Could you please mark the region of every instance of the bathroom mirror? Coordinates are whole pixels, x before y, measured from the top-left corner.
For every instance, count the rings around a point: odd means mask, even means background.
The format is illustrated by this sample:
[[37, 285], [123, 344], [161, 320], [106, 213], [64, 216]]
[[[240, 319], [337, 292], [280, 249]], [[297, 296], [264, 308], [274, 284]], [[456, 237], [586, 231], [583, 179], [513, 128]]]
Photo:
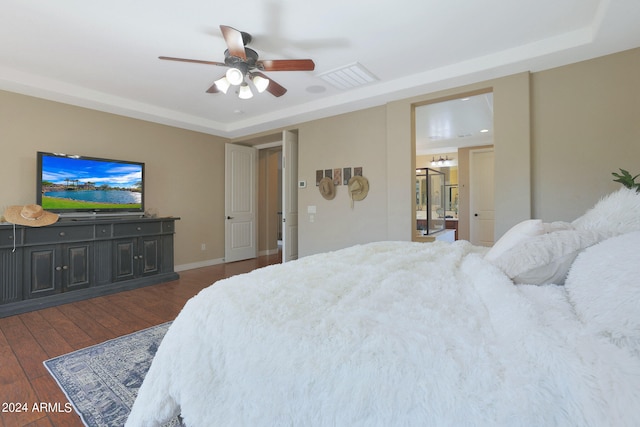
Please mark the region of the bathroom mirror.
[[445, 209], [448, 217], [457, 217], [458, 211], [458, 204], [459, 200], [458, 189], [458, 184], [454, 185], [446, 185], [445, 188], [446, 198], [446, 202], [445, 200], [446, 205]]

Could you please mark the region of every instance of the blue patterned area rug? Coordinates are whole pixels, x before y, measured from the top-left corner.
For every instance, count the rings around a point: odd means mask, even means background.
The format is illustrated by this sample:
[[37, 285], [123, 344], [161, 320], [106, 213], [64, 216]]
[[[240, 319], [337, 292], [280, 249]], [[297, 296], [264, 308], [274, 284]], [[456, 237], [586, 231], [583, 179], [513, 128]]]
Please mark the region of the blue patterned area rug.
[[[66, 395], [86, 426], [93, 427], [104, 427], [123, 426], [129, 414], [140, 387], [160, 343], [172, 322], [159, 325], [45, 361], [44, 364]], [[180, 420], [176, 418], [165, 426], [181, 426]]]

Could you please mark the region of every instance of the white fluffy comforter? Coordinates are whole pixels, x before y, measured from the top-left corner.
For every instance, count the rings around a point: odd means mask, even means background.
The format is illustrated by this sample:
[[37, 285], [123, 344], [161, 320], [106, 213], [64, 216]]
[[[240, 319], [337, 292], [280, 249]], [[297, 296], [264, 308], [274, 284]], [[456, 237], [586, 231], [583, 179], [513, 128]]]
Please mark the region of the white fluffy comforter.
[[603, 337], [590, 333], [576, 314], [563, 286], [516, 286], [500, 271], [481, 257], [482, 250], [461, 240], [452, 244], [439, 242], [431, 244], [396, 242], [375, 243], [308, 257], [217, 282], [189, 301], [168, 331], [139, 392], [126, 426], [157, 426], [180, 413], [187, 426], [548, 426], [640, 426], [640, 358]]

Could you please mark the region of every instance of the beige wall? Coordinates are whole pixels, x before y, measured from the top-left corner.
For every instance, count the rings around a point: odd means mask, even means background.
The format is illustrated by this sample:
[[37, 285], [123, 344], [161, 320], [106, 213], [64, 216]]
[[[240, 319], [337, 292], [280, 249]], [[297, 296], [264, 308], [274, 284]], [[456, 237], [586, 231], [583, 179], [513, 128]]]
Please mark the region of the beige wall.
[[532, 132], [534, 143], [532, 147], [533, 185], [533, 216], [547, 220], [572, 220], [594, 204], [598, 198], [621, 187], [613, 182], [611, 174], [621, 168], [628, 170], [634, 175], [640, 173], [640, 48], [534, 74], [532, 80]]
[[[36, 151], [49, 151], [145, 162], [146, 207], [156, 209], [160, 215], [182, 217], [176, 224], [175, 249], [175, 262], [177, 266], [224, 258], [224, 207], [222, 198], [224, 187], [224, 139], [212, 136], [16, 94], [0, 91], [0, 155], [2, 159], [0, 169], [0, 208], [2, 212], [6, 206], [34, 203], [36, 196]], [[201, 251], [201, 243], [206, 243], [207, 250]]]
[[[304, 123], [299, 126], [299, 179], [307, 181], [307, 188], [299, 190], [298, 196], [299, 206], [299, 256], [337, 249], [355, 244], [386, 239], [388, 181], [387, 180], [385, 127], [386, 117], [384, 107], [376, 107], [325, 119]], [[345, 167], [363, 167], [363, 175], [369, 180], [370, 188], [367, 198], [354, 204], [352, 209], [346, 186], [342, 185], [338, 186], [336, 196], [333, 200], [327, 200], [322, 197], [315, 184], [315, 171]], [[308, 206], [316, 206], [316, 213], [311, 223]]]

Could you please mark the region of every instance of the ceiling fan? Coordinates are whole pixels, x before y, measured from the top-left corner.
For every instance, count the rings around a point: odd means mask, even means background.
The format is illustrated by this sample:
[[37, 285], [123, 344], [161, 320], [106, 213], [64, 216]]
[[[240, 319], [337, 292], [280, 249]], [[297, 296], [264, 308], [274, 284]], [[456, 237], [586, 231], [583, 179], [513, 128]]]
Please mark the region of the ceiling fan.
[[314, 61], [308, 59], [260, 60], [256, 51], [245, 46], [252, 41], [252, 36], [248, 33], [237, 30], [229, 26], [220, 25], [221, 31], [228, 48], [224, 53], [225, 57], [224, 62], [220, 62], [160, 56], [159, 59], [228, 67], [226, 73], [213, 84], [206, 92], [211, 93], [227, 92], [231, 86], [239, 86], [238, 93], [239, 98], [247, 99], [253, 96], [249, 83], [250, 81], [259, 93], [266, 91], [277, 97], [284, 95], [287, 89], [266, 76], [262, 71], [312, 71], [315, 67]]

